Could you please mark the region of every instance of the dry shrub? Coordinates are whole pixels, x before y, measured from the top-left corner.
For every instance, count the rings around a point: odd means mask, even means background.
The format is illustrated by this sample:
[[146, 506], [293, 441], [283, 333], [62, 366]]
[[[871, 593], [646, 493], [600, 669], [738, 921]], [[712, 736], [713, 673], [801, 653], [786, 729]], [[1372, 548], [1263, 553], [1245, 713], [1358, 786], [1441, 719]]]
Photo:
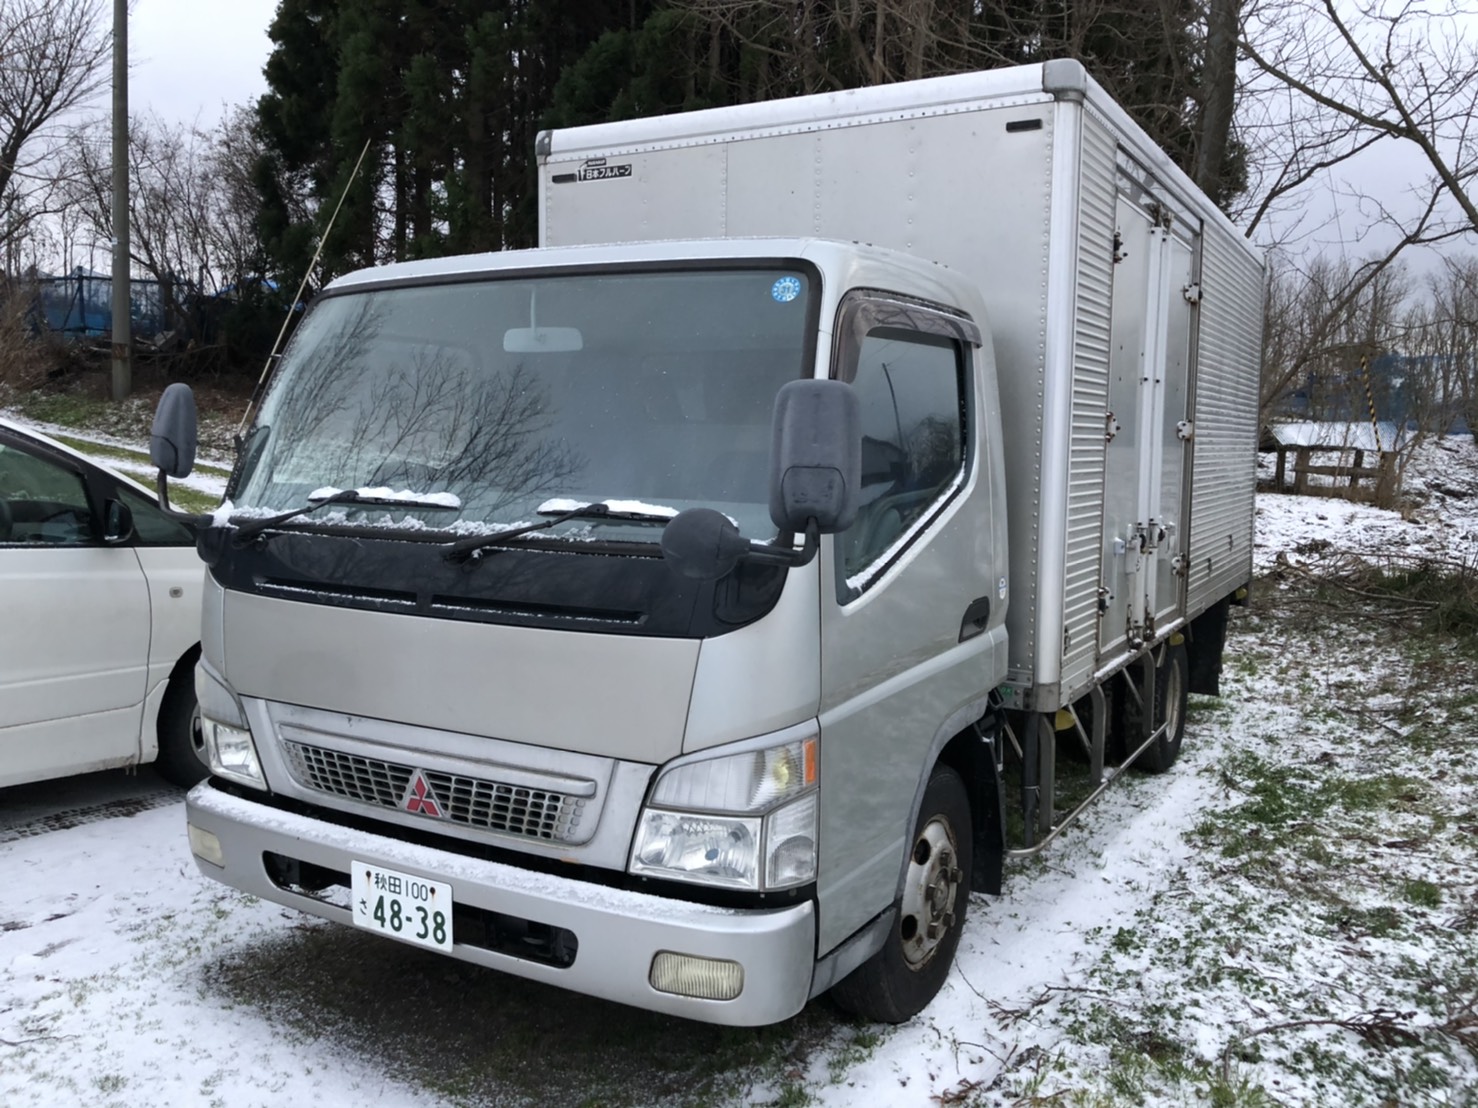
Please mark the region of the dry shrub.
[[43, 330], [36, 331], [32, 309], [35, 302], [32, 290], [22, 286], [0, 282], [0, 384], [18, 392], [30, 391], [40, 387], [62, 370], [68, 360], [64, 347]]

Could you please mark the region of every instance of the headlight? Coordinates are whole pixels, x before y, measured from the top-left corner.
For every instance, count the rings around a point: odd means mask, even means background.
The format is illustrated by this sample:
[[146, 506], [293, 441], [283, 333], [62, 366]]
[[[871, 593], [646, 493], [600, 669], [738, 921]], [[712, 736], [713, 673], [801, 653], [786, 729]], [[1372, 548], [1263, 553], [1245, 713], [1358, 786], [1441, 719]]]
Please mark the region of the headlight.
[[266, 791], [267, 786], [244, 711], [236, 695], [217, 674], [202, 662], [196, 666], [196, 690], [201, 716], [202, 736], [209, 766], [213, 774]]
[[631, 867], [631, 871], [740, 888], [755, 888], [761, 824], [759, 819], [730, 819], [700, 814], [647, 809], [643, 814]]
[[201, 722], [205, 747], [211, 771], [220, 776], [264, 790], [267, 788], [250, 731], [223, 724], [202, 715]]
[[677, 764], [662, 773], [640, 818], [629, 867], [631, 872], [671, 879], [759, 891], [781, 889], [809, 883], [815, 879], [819, 773], [818, 742], [815, 731], [786, 743]]

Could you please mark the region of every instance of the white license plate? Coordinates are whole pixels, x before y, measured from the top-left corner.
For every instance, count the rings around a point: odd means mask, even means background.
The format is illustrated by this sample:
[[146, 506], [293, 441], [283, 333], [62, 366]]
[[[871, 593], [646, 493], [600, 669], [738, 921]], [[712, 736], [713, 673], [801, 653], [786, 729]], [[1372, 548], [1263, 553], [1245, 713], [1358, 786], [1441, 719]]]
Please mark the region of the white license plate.
[[452, 947], [452, 898], [451, 885], [357, 861], [352, 862], [353, 923], [358, 926], [400, 940], [449, 952]]

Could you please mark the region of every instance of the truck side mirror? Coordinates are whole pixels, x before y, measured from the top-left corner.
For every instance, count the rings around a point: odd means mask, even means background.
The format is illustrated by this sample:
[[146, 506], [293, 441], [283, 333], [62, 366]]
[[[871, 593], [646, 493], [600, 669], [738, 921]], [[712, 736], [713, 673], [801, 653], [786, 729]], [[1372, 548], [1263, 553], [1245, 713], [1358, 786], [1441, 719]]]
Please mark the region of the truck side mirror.
[[787, 383], [778, 392], [773, 414], [770, 495], [770, 518], [781, 531], [806, 532], [813, 524], [820, 534], [846, 531], [857, 515], [861, 476], [860, 403], [852, 385], [835, 380], [800, 380]]
[[198, 441], [197, 411], [192, 389], [187, 384], [175, 383], [168, 386], [160, 397], [151, 430], [150, 453], [152, 462], [161, 472], [161, 478], [165, 475], [177, 478], [187, 477], [192, 472]]
[[752, 544], [745, 539], [729, 518], [718, 511], [702, 507], [683, 510], [667, 524], [661, 536], [660, 544], [664, 557], [682, 576], [697, 580], [717, 580], [725, 576], [746, 556], [751, 554]]

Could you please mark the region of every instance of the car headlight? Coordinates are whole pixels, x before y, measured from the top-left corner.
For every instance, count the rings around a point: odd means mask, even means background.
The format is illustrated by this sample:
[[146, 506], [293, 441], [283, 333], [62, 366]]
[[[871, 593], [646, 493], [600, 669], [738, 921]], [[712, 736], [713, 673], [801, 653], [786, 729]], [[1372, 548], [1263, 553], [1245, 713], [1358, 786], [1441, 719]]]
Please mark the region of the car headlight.
[[195, 671], [197, 700], [200, 708], [202, 734], [207, 759], [211, 772], [224, 778], [266, 791], [267, 786], [244, 710], [237, 696], [219, 675], [201, 661]]
[[818, 742], [813, 726], [808, 733], [776, 745], [748, 745], [744, 751], [682, 762], [661, 772], [640, 818], [629, 865], [631, 873], [733, 888], [772, 891], [815, 881], [819, 783]]

